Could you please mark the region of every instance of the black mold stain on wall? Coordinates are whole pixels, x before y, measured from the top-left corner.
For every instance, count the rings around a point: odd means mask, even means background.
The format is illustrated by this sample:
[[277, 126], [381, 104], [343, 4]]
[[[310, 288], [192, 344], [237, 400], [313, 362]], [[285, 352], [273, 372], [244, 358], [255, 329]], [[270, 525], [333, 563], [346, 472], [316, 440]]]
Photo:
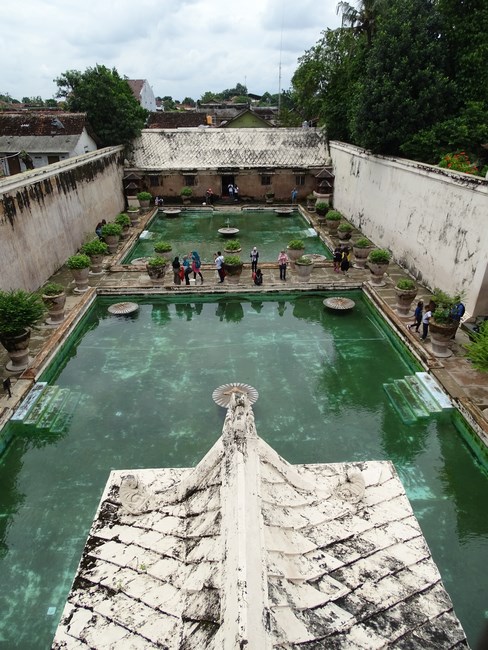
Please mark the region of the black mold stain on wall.
[[72, 169], [65, 171], [60, 171], [56, 176], [41, 180], [35, 183], [27, 185], [12, 196], [6, 192], [0, 200], [0, 219], [3, 213], [13, 228], [18, 214], [30, 209], [33, 203], [43, 204], [46, 197], [54, 192], [53, 182], [55, 183], [57, 191], [66, 195], [76, 190], [79, 184], [92, 182], [110, 166], [123, 164], [123, 155], [119, 152], [115, 152], [104, 157], [89, 161]]

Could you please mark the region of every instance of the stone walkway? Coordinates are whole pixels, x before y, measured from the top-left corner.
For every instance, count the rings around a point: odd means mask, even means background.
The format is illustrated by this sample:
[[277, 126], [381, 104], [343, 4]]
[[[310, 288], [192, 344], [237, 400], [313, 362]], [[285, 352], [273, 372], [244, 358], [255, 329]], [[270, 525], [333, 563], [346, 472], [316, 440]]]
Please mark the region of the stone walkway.
[[[148, 212], [136, 229], [132, 229], [130, 238], [120, 244], [116, 256], [106, 257], [104, 273], [90, 276], [89, 284], [92, 290], [83, 295], [74, 293], [74, 284], [69, 270], [64, 267], [50, 279], [63, 284], [67, 291], [66, 311], [67, 319], [57, 330], [44, 326], [32, 333], [30, 348], [32, 357], [37, 356], [32, 367], [20, 378], [11, 375], [5, 368], [8, 358], [4, 349], [0, 346], [1, 379], [11, 376], [12, 388], [12, 398], [0, 391], [0, 428], [9, 416], [36, 376], [36, 370], [57, 346], [78, 311], [78, 307], [87, 301], [94, 290], [118, 294], [130, 292], [145, 293], [191, 293], [220, 294], [230, 292], [254, 291], [263, 293], [312, 289], [341, 291], [364, 287], [414, 354], [432, 373], [456, 402], [462, 411], [473, 419], [478, 425], [478, 431], [488, 447], [488, 422], [482, 412], [488, 407], [488, 376], [474, 370], [464, 355], [464, 346], [469, 340], [465, 332], [459, 329], [452, 344], [453, 357], [441, 360], [432, 356], [429, 340], [424, 344], [414, 332], [410, 332], [406, 326], [411, 320], [400, 319], [395, 310], [396, 299], [394, 285], [400, 277], [406, 277], [406, 273], [396, 264], [390, 263], [384, 287], [372, 287], [368, 281], [371, 276], [369, 270], [351, 268], [347, 275], [334, 273], [332, 261], [323, 262], [313, 269], [310, 283], [301, 283], [291, 269], [288, 274], [286, 282], [280, 281], [277, 264], [264, 263], [260, 265], [264, 279], [262, 287], [256, 287], [252, 280], [250, 264], [245, 264], [239, 285], [219, 284], [217, 275], [213, 265], [203, 265], [202, 270], [204, 281], [203, 286], [198, 278], [195, 286], [173, 286], [172, 271], [168, 271], [161, 286], [155, 287], [142, 267], [114, 264], [114, 260], [123, 259], [126, 250], [131, 247], [138, 234], [152, 215]], [[326, 230], [317, 225], [315, 215], [308, 213], [307, 218], [333, 250], [338, 240], [329, 236]], [[425, 305], [430, 297], [429, 292], [421, 287], [416, 301], [423, 297]], [[357, 230], [352, 237], [357, 238]]]

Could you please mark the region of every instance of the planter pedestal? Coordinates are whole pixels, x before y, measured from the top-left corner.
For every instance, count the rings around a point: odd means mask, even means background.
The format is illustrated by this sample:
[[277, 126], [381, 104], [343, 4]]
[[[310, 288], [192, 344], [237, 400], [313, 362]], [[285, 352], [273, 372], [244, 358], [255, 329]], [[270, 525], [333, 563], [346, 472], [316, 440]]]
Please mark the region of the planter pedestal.
[[340, 220], [328, 220], [327, 217], [325, 221], [329, 234], [332, 235], [336, 235], [340, 222]]
[[364, 269], [366, 261], [370, 251], [372, 250], [372, 247], [366, 248], [355, 248], [353, 244], [353, 251], [355, 259], [354, 264], [353, 262], [353, 267], [359, 269]]
[[433, 355], [439, 358], [446, 358], [452, 356], [452, 351], [448, 348], [457, 329], [457, 324], [452, 323], [446, 324], [436, 323], [431, 319], [429, 326], [430, 341]]
[[7, 351], [10, 358], [10, 361], [6, 364], [6, 368], [9, 372], [16, 373], [23, 372], [28, 366], [31, 361], [29, 354], [30, 330], [25, 330], [23, 333], [17, 336], [7, 337], [4, 336], [0, 337], [0, 342]]
[[99, 275], [102, 273], [103, 255], [99, 254], [95, 255], [90, 255], [90, 262], [91, 260], [90, 269], [90, 274], [93, 275]]
[[406, 319], [411, 317], [411, 306], [417, 294], [417, 289], [407, 290], [402, 290], [395, 287], [395, 291], [397, 299], [396, 310], [399, 316]]
[[287, 255], [289, 259], [291, 269], [295, 269], [296, 265], [295, 266], [295, 261], [300, 258], [303, 254], [304, 253], [304, 249], [293, 249], [287, 248]]
[[103, 238], [108, 247], [109, 251], [110, 254], [114, 254], [116, 252], [120, 237], [119, 235], [107, 235]]
[[87, 291], [89, 287], [88, 279], [89, 277], [89, 267], [81, 269], [71, 269], [71, 270], [76, 286], [74, 290], [75, 293], [83, 293]]
[[305, 283], [309, 282], [313, 269], [313, 264], [306, 265], [304, 264], [295, 264], [295, 271], [298, 278], [300, 282]]
[[236, 266], [226, 265], [224, 262], [223, 267], [226, 274], [225, 278], [225, 282], [229, 284], [235, 284], [233, 285], [239, 284], [243, 268], [243, 264]]
[[166, 267], [160, 268], [154, 268], [146, 266], [146, 270], [151, 281], [155, 285], [162, 285], [166, 272]]
[[380, 264], [369, 262], [367, 263], [372, 275], [369, 282], [372, 286], [381, 287], [387, 285], [383, 278], [385, 272], [388, 267], [388, 264]]
[[65, 317], [64, 309], [65, 310], [66, 295], [64, 292], [57, 295], [43, 295], [42, 299], [48, 310], [48, 317], [45, 321], [46, 324], [50, 326], [56, 326], [63, 322]]

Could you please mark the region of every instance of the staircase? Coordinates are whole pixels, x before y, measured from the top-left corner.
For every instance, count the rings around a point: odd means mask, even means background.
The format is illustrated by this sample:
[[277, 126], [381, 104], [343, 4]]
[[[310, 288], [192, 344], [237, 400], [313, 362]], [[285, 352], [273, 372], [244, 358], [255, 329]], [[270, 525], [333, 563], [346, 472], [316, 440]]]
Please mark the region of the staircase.
[[402, 379], [397, 379], [390, 383], [383, 384], [383, 388], [388, 396], [393, 407], [405, 424], [412, 424], [420, 419], [427, 418], [432, 413], [452, 408], [452, 404], [449, 398], [443, 391], [430, 374], [423, 372], [418, 372], [413, 375], [406, 376]]
[[67, 388], [61, 388], [55, 385], [51, 387], [44, 382], [38, 382], [11, 418], [12, 421], [26, 425], [31, 432], [40, 430], [45, 433], [60, 434], [66, 431], [80, 399], [80, 395]]

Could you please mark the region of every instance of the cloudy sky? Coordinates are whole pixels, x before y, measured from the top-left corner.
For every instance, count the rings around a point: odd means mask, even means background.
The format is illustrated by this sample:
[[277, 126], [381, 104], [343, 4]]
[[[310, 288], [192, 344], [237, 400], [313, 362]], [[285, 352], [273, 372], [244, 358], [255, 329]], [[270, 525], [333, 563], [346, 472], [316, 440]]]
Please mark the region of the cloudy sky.
[[133, 79], [147, 79], [156, 96], [171, 96], [178, 101], [188, 96], [198, 100], [207, 89], [216, 92], [245, 83], [251, 93], [278, 92], [280, 62], [281, 58], [281, 88], [288, 89], [299, 57], [319, 40], [322, 29], [339, 27], [340, 20], [336, 13], [337, 0], [116, 0], [1, 0], [0, 5], [0, 39], [2, 58], [0, 65], [0, 92], [19, 100], [25, 96], [49, 99], [55, 96], [57, 87], [53, 80], [68, 69], [83, 71], [99, 63], [117, 70], [121, 75]]

